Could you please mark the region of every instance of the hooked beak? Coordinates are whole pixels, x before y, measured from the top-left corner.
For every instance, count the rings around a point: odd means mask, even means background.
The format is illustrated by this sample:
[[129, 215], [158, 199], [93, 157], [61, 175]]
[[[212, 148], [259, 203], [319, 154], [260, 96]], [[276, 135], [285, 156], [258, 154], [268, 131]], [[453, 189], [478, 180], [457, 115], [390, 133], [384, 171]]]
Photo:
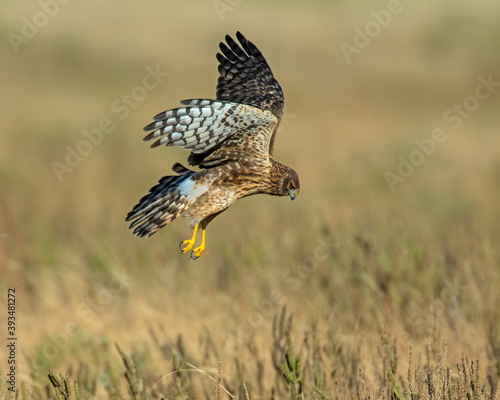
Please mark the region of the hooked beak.
[[289, 194], [292, 201], [293, 200], [297, 197], [298, 193], [298, 191], [294, 188], [290, 188], [289, 190]]

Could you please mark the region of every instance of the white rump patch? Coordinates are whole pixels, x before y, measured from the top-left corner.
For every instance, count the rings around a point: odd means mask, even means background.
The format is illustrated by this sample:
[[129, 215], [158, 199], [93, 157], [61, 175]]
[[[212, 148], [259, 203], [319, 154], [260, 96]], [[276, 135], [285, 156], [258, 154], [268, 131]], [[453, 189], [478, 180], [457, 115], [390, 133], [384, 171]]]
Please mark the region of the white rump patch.
[[182, 196], [185, 196], [194, 201], [204, 193], [207, 191], [208, 187], [206, 184], [202, 184], [198, 181], [196, 181], [190, 178], [181, 183], [178, 188]]

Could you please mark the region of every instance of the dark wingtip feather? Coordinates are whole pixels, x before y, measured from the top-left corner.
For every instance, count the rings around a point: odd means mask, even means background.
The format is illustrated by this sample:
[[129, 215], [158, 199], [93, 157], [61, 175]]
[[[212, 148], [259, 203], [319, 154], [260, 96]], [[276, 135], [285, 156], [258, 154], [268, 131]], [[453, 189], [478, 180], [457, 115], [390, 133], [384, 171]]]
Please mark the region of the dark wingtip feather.
[[150, 140], [154, 138], [155, 131], [153, 131], [143, 138], [144, 143], [145, 142]]
[[223, 52], [221, 53], [226, 53], [224, 52], [228, 50], [226, 49], [228, 49], [226, 44], [224, 42], [220, 42], [219, 45], [219, 49]]
[[234, 39], [227, 35], [225, 37], [227, 43], [218, 45], [222, 51], [215, 56], [219, 62], [218, 68], [219, 76], [217, 83], [216, 94], [217, 99], [255, 106], [259, 108], [271, 110], [280, 119], [283, 111], [283, 96], [282, 91], [267, 61], [260, 50], [238, 30]]
[[161, 139], [158, 140], [152, 144], [151, 144], [150, 148], [155, 148], [161, 145]]
[[[226, 41], [230, 48], [233, 48], [234, 46], [238, 46], [232, 37], [228, 36], [226, 36]], [[224, 45], [224, 48], [228, 50], [228, 47]], [[223, 48], [220, 49], [223, 50]], [[223, 44], [225, 43], [220, 43]]]
[[217, 53], [216, 55], [216, 59], [217, 59], [219, 63], [223, 63], [226, 59], [225, 58], [221, 53]]
[[164, 112], [159, 113], [153, 117], [153, 120], [157, 122], [163, 120], [165, 117], [165, 113], [168, 111], [162, 111]]
[[155, 122], [153, 122], [144, 127], [143, 130], [144, 132], [148, 132], [154, 129], [156, 124], [156, 120]]
[[243, 34], [239, 31], [237, 31], [236, 34], [237, 39], [242, 43], [243, 41], [247, 41], [247, 40]]
[[178, 174], [180, 175], [184, 175], [192, 172], [194, 171], [190, 170], [177, 161], [172, 167], [172, 170]]
[[232, 40], [228, 42], [229, 47], [222, 43], [220, 44], [220, 48], [222, 52], [226, 59], [230, 61], [232, 63], [236, 61], [241, 59], [238, 53], [241, 53], [241, 50], [239, 46], [231, 39]]

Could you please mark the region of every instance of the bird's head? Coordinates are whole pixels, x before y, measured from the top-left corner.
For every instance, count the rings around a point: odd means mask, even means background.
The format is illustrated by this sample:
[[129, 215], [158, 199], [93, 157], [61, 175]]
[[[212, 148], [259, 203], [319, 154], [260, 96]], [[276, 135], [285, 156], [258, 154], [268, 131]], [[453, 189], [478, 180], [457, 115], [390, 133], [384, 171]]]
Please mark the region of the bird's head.
[[291, 168], [273, 160], [272, 161], [272, 166], [270, 176], [268, 183], [269, 185], [268, 189], [263, 192], [265, 193], [277, 196], [289, 196], [293, 200], [296, 198], [300, 190], [300, 183], [298, 173]]
[[296, 171], [290, 168], [286, 167], [287, 169], [286, 174], [282, 182], [281, 193], [283, 196], [288, 195], [290, 196], [291, 200], [294, 200], [297, 196], [300, 190], [300, 184], [299, 177]]

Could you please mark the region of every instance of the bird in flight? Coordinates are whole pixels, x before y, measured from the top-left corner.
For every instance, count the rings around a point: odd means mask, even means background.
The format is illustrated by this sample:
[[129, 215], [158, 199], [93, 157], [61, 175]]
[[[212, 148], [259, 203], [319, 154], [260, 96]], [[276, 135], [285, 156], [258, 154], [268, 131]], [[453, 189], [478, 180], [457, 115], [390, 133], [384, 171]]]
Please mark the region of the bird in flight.
[[191, 152], [187, 160], [189, 165], [199, 167], [199, 172], [189, 169], [176, 162], [171, 168], [176, 174], [161, 178], [128, 214], [125, 221], [133, 221], [129, 227], [137, 237], [149, 237], [179, 216], [185, 217], [193, 230], [192, 238], [179, 243], [179, 252], [186, 253], [193, 248], [199, 228], [201, 228], [201, 244], [192, 250], [190, 260], [196, 260], [205, 250], [205, 232], [208, 224], [217, 216], [228, 208], [238, 199], [255, 194], [266, 194], [274, 196], [289, 196], [294, 201], [300, 189], [299, 177], [295, 171], [273, 159], [274, 143], [284, 108], [284, 98], [282, 90], [263, 55], [255, 45], [237, 31], [236, 36], [239, 44], [228, 35], [225, 42], [219, 45], [221, 52], [217, 54], [219, 76], [216, 89], [216, 99], [193, 99], [181, 101], [182, 107], [163, 112], [153, 117], [154, 121], [143, 129], [149, 133], [143, 140], [155, 140], [151, 147], [163, 145], [181, 147]]

